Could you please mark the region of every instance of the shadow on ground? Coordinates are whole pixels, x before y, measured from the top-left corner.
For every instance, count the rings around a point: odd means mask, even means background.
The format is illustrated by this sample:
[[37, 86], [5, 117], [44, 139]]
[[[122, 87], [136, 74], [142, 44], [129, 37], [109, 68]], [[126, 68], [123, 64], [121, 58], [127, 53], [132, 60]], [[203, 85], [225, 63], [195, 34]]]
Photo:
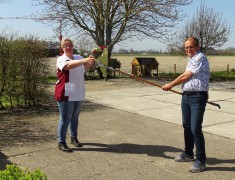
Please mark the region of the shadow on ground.
[[[150, 156], [155, 156], [170, 159], [174, 159], [175, 157], [168, 156], [168, 155], [164, 153], [173, 152], [182, 152], [182, 149], [176, 148], [171, 146], [159, 145], [143, 145], [126, 143], [120, 144], [111, 144], [93, 143], [83, 143], [84, 147], [84, 148], [77, 149], [73, 149], [73, 150], [86, 151], [108, 152], [113, 153], [118, 153], [123, 154], [121, 153], [130, 154], [146, 154]], [[85, 146], [93, 146], [89, 148], [88, 148]]]
[[55, 138], [54, 134], [51, 132], [50, 125], [45, 121], [50, 120], [51, 120], [51, 115], [55, 113], [53, 107], [48, 108], [42, 107], [33, 107], [35, 108], [23, 109], [14, 110], [10, 110], [3, 112], [1, 112], [0, 117], [0, 148], [4, 148], [21, 146], [26, 145], [32, 145], [38, 143], [42, 143], [46, 141], [50, 141]]
[[5, 170], [6, 169], [6, 165], [8, 164], [12, 164], [7, 158], [7, 156], [0, 151], [0, 170]]
[[207, 164], [210, 165], [215, 165], [222, 164], [220, 165], [227, 164], [232, 164], [232, 167], [222, 167], [224, 166], [218, 167], [208, 167], [207, 170], [210, 171], [235, 171], [235, 159], [224, 159], [212, 158], [208, 157], [207, 160]]
[[[159, 145], [147, 145], [131, 144], [127, 143], [121, 144], [112, 144], [92, 143], [82, 143], [84, 144], [84, 148], [77, 149], [73, 149], [75, 152], [76, 150], [83, 151], [94, 151], [101, 152], [118, 153], [123, 154], [121, 153], [130, 154], [146, 154], [150, 156], [166, 158], [167, 159], [173, 159], [176, 157], [168, 156], [167, 153], [174, 152], [182, 152], [182, 149], [176, 148], [171, 146]], [[229, 171], [234, 172], [235, 170], [235, 159], [221, 159], [208, 157], [207, 160], [207, 165], [211, 165], [213, 166], [207, 167], [207, 171]], [[226, 163], [226, 167], [222, 167], [224, 166], [222, 165]], [[227, 164], [231, 164], [231, 166], [227, 167], [229, 166]], [[221, 166], [216, 166], [218, 167], [215, 166], [220, 164]], [[85, 147], [87, 146], [92, 146], [90, 147]]]
[[[58, 108], [56, 102], [46, 106], [35, 107], [20, 109], [0, 111], [0, 148], [13, 147], [17, 146], [30, 145], [34, 145], [39, 144], [45, 142], [55, 141], [56, 139], [58, 119], [59, 117]], [[87, 112], [99, 110], [105, 108], [104, 106], [97, 104], [92, 103], [88, 101], [84, 101], [82, 108], [82, 112]]]

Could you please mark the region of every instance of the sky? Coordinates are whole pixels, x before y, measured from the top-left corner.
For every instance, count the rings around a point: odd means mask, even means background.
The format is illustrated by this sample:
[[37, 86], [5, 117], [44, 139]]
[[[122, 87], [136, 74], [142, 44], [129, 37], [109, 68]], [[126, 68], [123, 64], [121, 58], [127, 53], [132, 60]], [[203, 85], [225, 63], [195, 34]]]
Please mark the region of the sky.
[[[53, 32], [52, 27], [42, 23], [31, 20], [13, 19], [19, 17], [30, 17], [33, 13], [40, 12], [43, 7], [41, 6], [34, 6], [35, 2], [31, 0], [9, 0], [9, 1], [0, 5], [1, 10], [0, 13], [0, 33], [5, 29], [13, 32], [17, 32], [21, 35], [31, 34], [34, 35], [39, 36], [45, 39], [50, 40], [59, 40], [59, 35], [57, 35]], [[231, 28], [233, 32], [231, 34], [229, 39], [221, 48], [223, 49], [229, 47], [235, 47], [235, 14], [234, 10], [235, 4], [235, 0], [204, 0], [206, 7], [211, 7], [216, 11], [222, 14], [223, 19], [226, 19], [226, 22], [231, 24]], [[156, 40], [149, 39], [145, 39], [141, 41], [136, 40], [132, 42], [128, 41], [123, 42], [115, 46], [116, 50], [123, 48], [129, 50], [131, 49], [136, 50], [166, 50], [166, 45]], [[181, 29], [183, 26], [185, 21], [197, 12], [197, 8], [199, 8], [202, 0], [193, 0], [193, 3], [187, 6], [182, 7], [183, 13], [187, 14], [187, 19], [185, 19], [176, 26], [175, 30]], [[6, 17], [14, 18], [12, 19], [3, 19]], [[55, 24], [54, 27], [59, 27], [59, 24]]]

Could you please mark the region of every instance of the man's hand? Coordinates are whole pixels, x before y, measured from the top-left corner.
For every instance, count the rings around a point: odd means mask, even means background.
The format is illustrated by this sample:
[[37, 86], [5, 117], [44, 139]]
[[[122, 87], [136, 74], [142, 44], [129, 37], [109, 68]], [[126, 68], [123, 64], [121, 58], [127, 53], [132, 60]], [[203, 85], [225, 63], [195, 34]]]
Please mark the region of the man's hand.
[[171, 90], [172, 86], [171, 83], [167, 83], [169, 84], [166, 84], [163, 86], [162, 87], [163, 90], [166, 91]]

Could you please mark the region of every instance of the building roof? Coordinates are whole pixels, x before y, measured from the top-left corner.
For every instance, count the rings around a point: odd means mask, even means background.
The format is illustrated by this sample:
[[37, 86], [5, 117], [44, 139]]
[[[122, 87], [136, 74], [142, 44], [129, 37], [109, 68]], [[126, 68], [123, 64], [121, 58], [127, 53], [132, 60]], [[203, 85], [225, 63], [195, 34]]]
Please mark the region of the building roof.
[[156, 59], [157, 58], [151, 57], [153, 58], [149, 57], [135, 57], [133, 61], [137, 60], [140, 65], [151, 65], [156, 64], [154, 65], [159, 64]]

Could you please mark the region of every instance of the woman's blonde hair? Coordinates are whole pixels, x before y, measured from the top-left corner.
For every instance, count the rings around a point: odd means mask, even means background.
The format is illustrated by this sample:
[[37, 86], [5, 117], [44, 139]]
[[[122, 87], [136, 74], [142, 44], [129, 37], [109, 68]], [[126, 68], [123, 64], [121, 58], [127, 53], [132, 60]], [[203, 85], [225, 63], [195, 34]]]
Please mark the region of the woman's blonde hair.
[[73, 47], [73, 43], [72, 40], [68, 38], [65, 38], [61, 40], [61, 47], [63, 48], [66, 41], [69, 41], [72, 45]]

